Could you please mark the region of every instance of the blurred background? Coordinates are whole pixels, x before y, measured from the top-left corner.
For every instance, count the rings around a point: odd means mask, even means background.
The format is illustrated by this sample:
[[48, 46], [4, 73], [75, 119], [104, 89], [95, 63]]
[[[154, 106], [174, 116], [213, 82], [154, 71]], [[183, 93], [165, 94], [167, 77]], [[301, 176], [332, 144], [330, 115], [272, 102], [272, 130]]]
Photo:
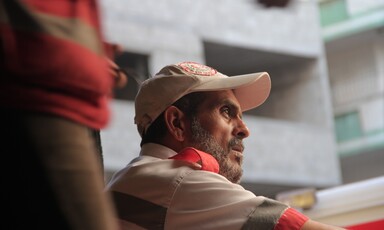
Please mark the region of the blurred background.
[[[243, 115], [252, 135], [246, 139], [244, 174], [241, 184], [258, 195], [289, 200], [290, 195], [310, 191], [311, 196], [336, 188], [350, 188], [356, 193], [352, 197], [378, 193], [372, 202], [383, 220], [384, 208], [384, 183], [384, 0], [195, 0], [101, 0], [103, 24], [107, 41], [122, 45], [124, 53], [116, 58], [116, 62], [130, 73], [129, 83], [125, 88], [116, 90], [112, 106], [112, 123], [101, 133], [106, 181], [117, 170], [122, 168], [140, 152], [140, 137], [133, 122], [134, 112], [133, 101], [138, 88], [136, 80], [141, 81], [156, 74], [163, 66], [183, 61], [193, 61], [207, 64], [228, 75], [234, 75], [265, 71], [269, 72], [272, 80], [272, 93], [263, 105]], [[310, 209], [315, 204], [300, 207]], [[315, 196], [314, 203], [323, 198]], [[344, 193], [339, 193], [340, 198], [348, 196]]]

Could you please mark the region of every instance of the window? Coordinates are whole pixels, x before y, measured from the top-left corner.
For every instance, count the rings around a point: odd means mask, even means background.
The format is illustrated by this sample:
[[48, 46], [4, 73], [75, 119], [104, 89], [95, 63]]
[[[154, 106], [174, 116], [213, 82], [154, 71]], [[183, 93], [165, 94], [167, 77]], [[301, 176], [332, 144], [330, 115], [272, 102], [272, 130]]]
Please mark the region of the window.
[[357, 138], [361, 137], [363, 135], [360, 123], [359, 115], [358, 112], [353, 112], [345, 114], [336, 117], [335, 120], [335, 125], [337, 140], [339, 142], [343, 142]]
[[116, 64], [118, 65], [128, 73], [128, 84], [124, 87], [120, 89], [114, 89], [114, 98], [122, 100], [134, 100], [139, 88], [139, 83], [137, 83], [137, 80], [142, 81], [148, 78], [149, 73], [148, 68], [148, 56], [146, 55], [134, 53], [125, 52], [122, 54], [117, 56], [115, 59]]
[[348, 18], [348, 14], [346, 5], [345, 0], [335, 0], [331, 1], [325, 1], [320, 3], [320, 17], [321, 25], [323, 26], [327, 26], [344, 20]]

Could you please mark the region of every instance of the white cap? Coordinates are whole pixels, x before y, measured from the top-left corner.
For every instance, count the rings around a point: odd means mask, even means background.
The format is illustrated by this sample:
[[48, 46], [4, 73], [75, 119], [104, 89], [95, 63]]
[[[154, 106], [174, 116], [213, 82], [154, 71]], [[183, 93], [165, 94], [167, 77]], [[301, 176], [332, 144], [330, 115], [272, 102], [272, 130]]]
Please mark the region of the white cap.
[[193, 62], [184, 62], [176, 64], [165, 66], [153, 77], [144, 81], [141, 85], [135, 100], [135, 123], [141, 136], [157, 117], [171, 105], [182, 97], [192, 92], [205, 91], [215, 91], [232, 89], [236, 97], [240, 104], [242, 112], [260, 106], [266, 100], [269, 95], [271, 87], [271, 81], [268, 73], [264, 72], [233, 76], [229, 77], [208, 66]]

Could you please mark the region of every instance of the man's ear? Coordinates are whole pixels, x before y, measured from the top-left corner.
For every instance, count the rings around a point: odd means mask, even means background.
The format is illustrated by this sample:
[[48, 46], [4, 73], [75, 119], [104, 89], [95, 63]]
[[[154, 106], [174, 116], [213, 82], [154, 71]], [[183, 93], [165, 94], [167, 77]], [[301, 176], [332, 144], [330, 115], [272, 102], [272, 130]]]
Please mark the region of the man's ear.
[[185, 137], [185, 116], [184, 114], [181, 110], [174, 106], [169, 106], [164, 112], [164, 116], [165, 122], [167, 126], [168, 131], [175, 139], [179, 141], [183, 141]]

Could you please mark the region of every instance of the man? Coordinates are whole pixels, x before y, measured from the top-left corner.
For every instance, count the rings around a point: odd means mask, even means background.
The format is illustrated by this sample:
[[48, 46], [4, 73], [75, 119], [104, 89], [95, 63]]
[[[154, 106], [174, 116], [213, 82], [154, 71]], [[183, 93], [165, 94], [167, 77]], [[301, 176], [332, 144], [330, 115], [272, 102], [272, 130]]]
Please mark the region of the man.
[[97, 0], [73, 1], [19, 0], [7, 1], [0, 1], [0, 107], [1, 129], [0, 144], [3, 158], [2, 179], [3, 189], [1, 199], [4, 211], [2, 223], [3, 229], [25, 229], [86, 230], [113, 230], [118, 228], [111, 198], [104, 193], [104, 180], [101, 162], [92, 134], [96, 137], [100, 129], [106, 126], [109, 119], [109, 111], [108, 104], [113, 86], [120, 86], [126, 83], [126, 78], [118, 71], [115, 63], [107, 58], [107, 50], [103, 43], [99, 19]]
[[271, 85], [269, 76], [267, 72], [230, 77], [226, 76], [207, 66], [191, 62], [185, 62], [174, 65], [165, 66], [156, 76], [147, 80], [142, 84], [135, 101], [135, 122], [142, 139], [140, 156], [133, 160], [123, 169], [114, 175], [107, 187], [112, 192], [122, 229], [328, 229], [336, 228], [315, 222], [286, 205], [264, 197], [255, 195], [238, 184], [242, 175], [243, 139], [249, 136], [249, 131], [242, 119], [242, 112], [257, 107], [265, 101], [269, 94]]

